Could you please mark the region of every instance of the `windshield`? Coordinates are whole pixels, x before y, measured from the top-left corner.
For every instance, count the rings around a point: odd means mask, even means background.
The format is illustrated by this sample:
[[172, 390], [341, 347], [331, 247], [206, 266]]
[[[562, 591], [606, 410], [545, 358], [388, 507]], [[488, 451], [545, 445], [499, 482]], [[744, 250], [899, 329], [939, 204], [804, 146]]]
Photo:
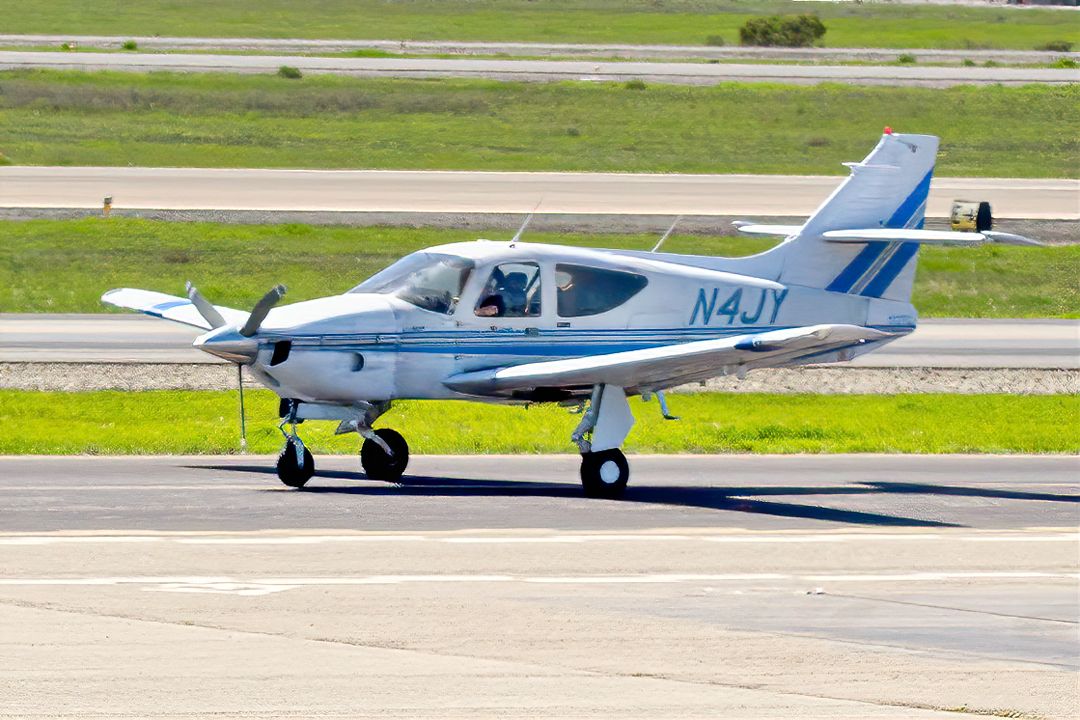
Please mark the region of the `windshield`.
[[351, 293], [375, 293], [392, 295], [423, 309], [438, 313], [449, 314], [454, 310], [474, 264], [471, 260], [456, 256], [420, 252], [412, 254], [391, 265], [349, 291]]

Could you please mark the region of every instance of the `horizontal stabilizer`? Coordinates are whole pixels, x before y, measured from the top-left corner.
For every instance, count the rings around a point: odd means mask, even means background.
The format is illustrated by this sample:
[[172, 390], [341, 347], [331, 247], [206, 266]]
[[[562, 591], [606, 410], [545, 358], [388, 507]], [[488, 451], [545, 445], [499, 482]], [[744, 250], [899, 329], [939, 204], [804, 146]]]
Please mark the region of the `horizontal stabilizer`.
[[[100, 300], [114, 306], [138, 311], [150, 315], [207, 330], [212, 329], [210, 324], [199, 311], [190, 299], [147, 290], [124, 288], [107, 291]], [[248, 313], [234, 309], [220, 306], [212, 306], [223, 319], [230, 324], [241, 324], [247, 320]]]
[[855, 229], [828, 231], [822, 234], [828, 242], [847, 243], [864, 243], [880, 241], [908, 242], [929, 245], [960, 246], [974, 246], [990, 243], [1021, 245], [1042, 245], [1037, 241], [1014, 234], [987, 231], [976, 232], [942, 231], [901, 228], [875, 228], [871, 229]]
[[739, 233], [751, 235], [782, 236], [787, 237], [798, 233], [802, 230], [802, 225], [784, 225], [754, 224], [734, 223]]

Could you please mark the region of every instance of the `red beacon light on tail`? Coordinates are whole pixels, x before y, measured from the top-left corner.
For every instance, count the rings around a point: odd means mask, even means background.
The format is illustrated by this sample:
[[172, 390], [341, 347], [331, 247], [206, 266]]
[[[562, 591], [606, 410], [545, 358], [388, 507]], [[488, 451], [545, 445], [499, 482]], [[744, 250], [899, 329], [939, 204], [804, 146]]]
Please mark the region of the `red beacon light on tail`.
[[889, 135], [893, 134], [893, 130], [892, 130], [891, 126], [885, 126], [883, 132], [885, 135]]

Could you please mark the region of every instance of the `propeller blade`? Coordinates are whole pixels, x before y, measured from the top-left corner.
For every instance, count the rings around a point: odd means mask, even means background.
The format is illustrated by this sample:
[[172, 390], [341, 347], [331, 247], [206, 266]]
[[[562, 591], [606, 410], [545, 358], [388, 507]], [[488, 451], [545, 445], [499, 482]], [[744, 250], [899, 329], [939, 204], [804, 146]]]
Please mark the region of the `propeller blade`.
[[189, 280], [186, 284], [187, 295], [199, 313], [210, 325], [211, 329], [216, 329], [227, 324], [225, 320], [217, 310], [197, 289]]
[[285, 286], [279, 284], [266, 293], [256, 304], [244, 325], [239, 331], [240, 335], [247, 337], [252, 337], [259, 329], [263, 321], [269, 312], [285, 294], [286, 290]]

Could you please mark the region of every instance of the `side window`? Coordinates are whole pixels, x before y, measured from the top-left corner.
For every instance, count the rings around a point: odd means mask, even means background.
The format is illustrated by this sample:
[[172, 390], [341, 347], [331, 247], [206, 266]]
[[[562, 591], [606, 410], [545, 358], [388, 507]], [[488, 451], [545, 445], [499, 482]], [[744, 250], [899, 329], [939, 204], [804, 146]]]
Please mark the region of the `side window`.
[[511, 318], [536, 317], [541, 314], [541, 284], [539, 264], [531, 262], [519, 263], [503, 263], [495, 268], [485, 284], [475, 311], [476, 315], [482, 317], [504, 317]]
[[555, 276], [557, 285], [557, 303], [558, 315], [562, 317], [579, 317], [599, 314], [610, 310], [626, 302], [644, 288], [648, 282], [646, 277], [632, 273], [584, 266], [557, 263]]

